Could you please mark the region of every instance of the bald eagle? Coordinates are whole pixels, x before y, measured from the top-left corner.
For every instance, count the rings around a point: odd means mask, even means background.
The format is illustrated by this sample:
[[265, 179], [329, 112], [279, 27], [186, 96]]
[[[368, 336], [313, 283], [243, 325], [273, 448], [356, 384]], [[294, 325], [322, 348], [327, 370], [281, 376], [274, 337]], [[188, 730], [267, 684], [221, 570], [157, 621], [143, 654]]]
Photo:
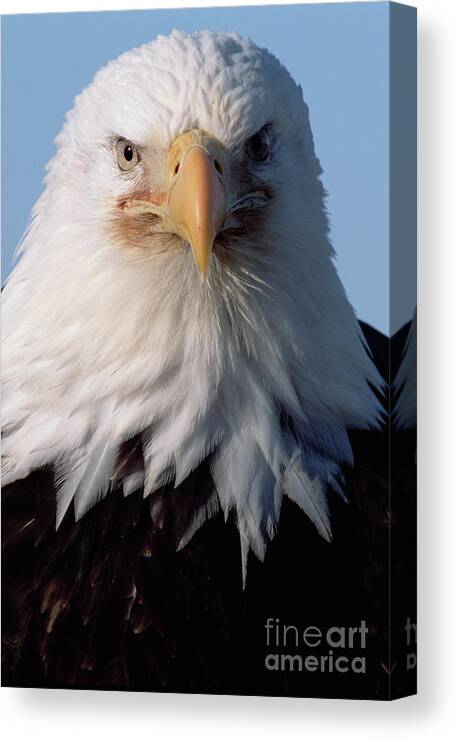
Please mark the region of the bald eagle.
[[[341, 588], [353, 605], [361, 582], [359, 568], [350, 569], [365, 545], [359, 525], [348, 526], [350, 508], [343, 503], [353, 492], [357, 449], [382, 438], [382, 377], [335, 269], [319, 163], [301, 88], [272, 54], [233, 33], [198, 32], [190, 35], [176, 31], [126, 53], [99, 71], [68, 113], [28, 229], [19, 247], [20, 258], [3, 292], [3, 463], [5, 543], [4, 600], [4, 678], [12, 684], [276, 693], [300, 693], [304, 689], [265, 682], [261, 659], [262, 619], [285, 612], [328, 620], [328, 607], [342, 608]], [[330, 544], [339, 516], [342, 547]]]

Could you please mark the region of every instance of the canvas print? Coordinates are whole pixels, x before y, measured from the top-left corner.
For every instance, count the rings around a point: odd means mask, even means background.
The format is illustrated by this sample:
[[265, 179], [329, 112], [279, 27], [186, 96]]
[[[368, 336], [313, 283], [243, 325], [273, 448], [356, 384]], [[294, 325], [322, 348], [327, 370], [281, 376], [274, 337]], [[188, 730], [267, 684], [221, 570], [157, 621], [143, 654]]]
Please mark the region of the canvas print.
[[[3, 81], [2, 505], [3, 509], [2, 682], [10, 686], [389, 699], [414, 693], [416, 685], [415, 520], [416, 494], [416, 329], [414, 177], [415, 11], [388, 3], [18, 16], [2, 19]], [[34, 42], [47, 49], [30, 66]]]

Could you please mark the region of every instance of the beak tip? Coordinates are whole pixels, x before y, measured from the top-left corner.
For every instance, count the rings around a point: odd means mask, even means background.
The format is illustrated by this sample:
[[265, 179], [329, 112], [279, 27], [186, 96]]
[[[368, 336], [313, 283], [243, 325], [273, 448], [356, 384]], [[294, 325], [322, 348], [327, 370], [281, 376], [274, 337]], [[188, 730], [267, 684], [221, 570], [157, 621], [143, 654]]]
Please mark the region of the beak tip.
[[199, 265], [201, 264], [197, 263], [197, 267], [201, 283], [203, 285], [206, 283], [207, 279], [208, 269], [209, 265], [208, 264], [204, 265]]
[[194, 260], [200, 276], [202, 285], [206, 282], [212, 256], [213, 243], [213, 239], [206, 240], [202, 243], [199, 243], [192, 240], [190, 242], [192, 249]]

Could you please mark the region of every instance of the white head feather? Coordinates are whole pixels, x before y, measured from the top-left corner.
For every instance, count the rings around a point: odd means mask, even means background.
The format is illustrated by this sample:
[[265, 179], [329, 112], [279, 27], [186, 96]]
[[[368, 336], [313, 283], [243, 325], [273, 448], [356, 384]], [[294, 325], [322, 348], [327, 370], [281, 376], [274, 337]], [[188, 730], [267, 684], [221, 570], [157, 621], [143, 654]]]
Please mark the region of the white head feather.
[[[120, 442], [143, 432], [146, 496], [166, 480], [179, 482], [213, 450], [212, 472], [220, 505], [226, 514], [235, 509], [245, 557], [250, 547], [261, 558], [277, 524], [283, 493], [291, 497], [308, 513], [323, 535], [329, 536], [329, 518], [325, 495], [328, 485], [334, 486], [341, 466], [352, 461], [346, 429], [374, 426], [380, 409], [371, 388], [380, 380], [362, 342], [359, 327], [333, 264], [319, 163], [315, 156], [307, 109], [300, 88], [271, 53], [234, 34], [175, 32], [125, 54], [102, 69], [77, 99], [56, 141], [58, 150], [47, 169], [46, 189], [34, 208], [32, 222], [20, 248], [22, 256], [3, 291], [5, 482], [26, 476], [33, 469], [53, 463], [60, 481], [57, 521], [61, 519], [73, 497], [78, 518], [107, 491]], [[144, 235], [144, 244], [128, 243], [113, 226], [115, 205], [128, 186], [161, 188], [167, 151], [178, 135], [196, 126], [211, 133], [224, 145], [228, 159], [227, 177], [232, 198], [243, 196], [253, 181], [265, 182], [272, 196], [258, 225], [226, 235], [224, 245], [215, 246], [206, 283], [201, 285], [189, 245], [176, 236]], [[274, 131], [274, 155], [260, 167], [245, 158], [245, 142], [267, 123]], [[144, 158], [134, 174], [118, 170], [112, 144], [115, 137], [124, 137], [141, 145]], [[141, 478], [125, 481], [126, 494], [143, 484]]]

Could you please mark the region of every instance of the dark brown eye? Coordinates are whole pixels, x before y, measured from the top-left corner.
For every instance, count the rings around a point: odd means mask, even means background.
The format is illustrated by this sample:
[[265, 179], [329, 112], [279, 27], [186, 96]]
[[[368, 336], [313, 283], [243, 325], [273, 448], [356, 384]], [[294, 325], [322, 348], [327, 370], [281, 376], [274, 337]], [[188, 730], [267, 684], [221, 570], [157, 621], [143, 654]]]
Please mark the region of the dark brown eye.
[[139, 155], [136, 147], [132, 142], [125, 140], [119, 140], [116, 145], [116, 153], [118, 166], [121, 170], [126, 171], [133, 169], [139, 160]]
[[263, 162], [268, 158], [270, 147], [270, 137], [268, 127], [265, 126], [248, 140], [247, 145], [247, 153], [255, 162]]

